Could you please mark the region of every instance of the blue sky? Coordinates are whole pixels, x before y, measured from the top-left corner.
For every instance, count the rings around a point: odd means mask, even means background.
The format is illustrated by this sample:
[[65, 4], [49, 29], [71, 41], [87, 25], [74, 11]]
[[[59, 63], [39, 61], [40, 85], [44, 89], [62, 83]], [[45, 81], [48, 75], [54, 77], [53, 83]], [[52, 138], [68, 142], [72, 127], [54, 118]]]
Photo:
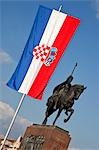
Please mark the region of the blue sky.
[[[0, 134], [5, 134], [7, 126], [8, 126], [14, 109], [16, 108], [21, 97], [21, 94], [20, 94], [6, 86], [7, 81], [9, 80], [16, 67], [21, 55], [33, 24], [34, 19], [36, 15], [39, 5], [43, 5], [47, 7], [52, 8], [58, 9], [61, 3], [63, 6], [62, 11], [74, 16], [80, 18], [81, 23], [75, 35], [72, 39], [68, 46], [66, 51], [56, 69], [46, 88], [45, 93], [41, 102], [35, 100], [27, 96], [24, 101], [19, 114], [20, 117], [17, 120], [11, 132], [10, 137], [18, 137], [18, 134], [22, 134], [27, 124], [31, 123], [40, 123], [43, 121], [44, 115], [46, 108], [46, 103], [47, 99], [51, 94], [54, 87], [66, 79], [66, 78], [71, 72], [74, 65], [77, 60], [78, 66], [74, 74], [74, 78], [73, 83], [79, 83], [83, 84], [88, 87], [85, 92], [80, 97], [79, 101], [75, 102], [74, 108], [75, 112], [70, 121], [66, 124], [62, 123], [65, 116], [63, 112], [58, 120], [57, 119], [56, 125], [70, 132], [72, 138], [71, 142], [70, 147], [75, 148], [82, 150], [87, 150], [85, 149], [94, 150], [98, 150], [99, 148], [99, 114], [99, 97], [98, 93], [99, 87], [99, 71], [98, 67], [99, 47], [99, 0], [89, 1], [61, 0], [45, 1], [39, 0], [41, 1], [18, 1], [5, 1], [1, 0], [0, 3], [0, 103], [0, 109], [4, 111], [0, 111]], [[56, 114], [49, 118], [48, 124], [52, 124], [52, 122]], [[24, 126], [24, 128], [21, 129], [20, 126]]]

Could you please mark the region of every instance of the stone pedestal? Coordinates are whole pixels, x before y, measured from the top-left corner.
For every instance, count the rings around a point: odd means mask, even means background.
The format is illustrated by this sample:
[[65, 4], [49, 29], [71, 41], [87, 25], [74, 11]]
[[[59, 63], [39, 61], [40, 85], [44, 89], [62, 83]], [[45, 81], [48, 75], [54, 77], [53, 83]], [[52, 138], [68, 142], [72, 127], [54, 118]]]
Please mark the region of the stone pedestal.
[[23, 138], [21, 145], [19, 150], [67, 150], [68, 147], [71, 139], [68, 131], [66, 131], [56, 126], [44, 125], [37, 125], [35, 124], [29, 127], [27, 127], [26, 131]]

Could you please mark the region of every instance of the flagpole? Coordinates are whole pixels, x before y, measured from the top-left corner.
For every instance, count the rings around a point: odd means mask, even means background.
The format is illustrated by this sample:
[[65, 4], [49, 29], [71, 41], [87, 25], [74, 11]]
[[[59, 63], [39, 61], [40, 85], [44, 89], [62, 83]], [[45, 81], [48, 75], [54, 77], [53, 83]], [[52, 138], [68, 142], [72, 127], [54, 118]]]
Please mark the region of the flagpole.
[[0, 150], [3, 150], [3, 148], [7, 139], [8, 136], [12, 127], [14, 123], [18, 113], [22, 105], [24, 99], [26, 95], [27, 94], [23, 94], [18, 105], [18, 107], [17, 107], [11, 122], [9, 126], [5, 136], [2, 144], [0, 148]]

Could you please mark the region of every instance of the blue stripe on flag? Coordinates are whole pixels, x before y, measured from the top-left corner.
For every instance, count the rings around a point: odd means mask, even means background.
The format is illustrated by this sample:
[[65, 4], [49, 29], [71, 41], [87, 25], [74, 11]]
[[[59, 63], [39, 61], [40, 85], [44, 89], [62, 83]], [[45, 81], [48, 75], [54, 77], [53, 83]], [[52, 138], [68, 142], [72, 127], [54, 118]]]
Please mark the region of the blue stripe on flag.
[[51, 9], [41, 6], [40, 6], [37, 13], [32, 29], [28, 40], [24, 49], [23, 53], [16, 69], [11, 78], [7, 84], [10, 87], [16, 90], [18, 90], [20, 87], [24, 79], [29, 67], [33, 57], [33, 48], [39, 44], [41, 38], [46, 26], [52, 11]]

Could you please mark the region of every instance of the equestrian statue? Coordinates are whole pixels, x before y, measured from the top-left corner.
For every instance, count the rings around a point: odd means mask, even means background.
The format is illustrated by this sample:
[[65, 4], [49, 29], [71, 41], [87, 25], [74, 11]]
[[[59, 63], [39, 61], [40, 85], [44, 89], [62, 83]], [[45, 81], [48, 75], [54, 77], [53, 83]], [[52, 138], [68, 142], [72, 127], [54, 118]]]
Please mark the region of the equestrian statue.
[[71, 74], [66, 80], [67, 81], [65, 81], [54, 88], [52, 96], [49, 97], [47, 101], [47, 109], [45, 114], [45, 118], [42, 124], [44, 124], [44, 126], [47, 122], [48, 117], [53, 114], [57, 109], [58, 111], [58, 112], [56, 117], [53, 123], [53, 126], [63, 110], [65, 110], [65, 114], [68, 116], [67, 119], [64, 119], [65, 124], [70, 118], [74, 112], [74, 109], [71, 107], [74, 105], [74, 101], [79, 99], [80, 96], [87, 87], [84, 87], [84, 85], [77, 84], [71, 85], [71, 83], [73, 79], [73, 73], [76, 67], [77, 67], [77, 62], [76, 65], [75, 65]]

